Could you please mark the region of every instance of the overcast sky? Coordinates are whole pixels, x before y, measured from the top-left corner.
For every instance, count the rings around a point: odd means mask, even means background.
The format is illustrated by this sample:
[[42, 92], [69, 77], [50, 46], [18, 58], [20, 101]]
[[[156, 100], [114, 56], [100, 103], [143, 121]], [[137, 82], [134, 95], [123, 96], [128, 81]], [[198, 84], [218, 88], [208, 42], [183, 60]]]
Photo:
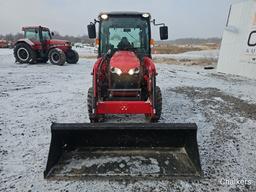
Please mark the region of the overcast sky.
[[[169, 38], [172, 39], [188, 37], [197, 37], [201, 38], [212, 37], [221, 37], [223, 29], [225, 25], [229, 9], [230, 0], [0, 0], [0, 34], [13, 33], [20, 32], [22, 26], [33, 25], [39, 25], [39, 24], [50, 27], [52, 30], [60, 32], [61, 34], [76, 35], [82, 35], [87, 34], [86, 25], [95, 18], [96, 18], [99, 12], [106, 11], [142, 11], [150, 12], [153, 18], [160, 22], [165, 22], [169, 27]], [[156, 28], [153, 32], [158, 35]]]

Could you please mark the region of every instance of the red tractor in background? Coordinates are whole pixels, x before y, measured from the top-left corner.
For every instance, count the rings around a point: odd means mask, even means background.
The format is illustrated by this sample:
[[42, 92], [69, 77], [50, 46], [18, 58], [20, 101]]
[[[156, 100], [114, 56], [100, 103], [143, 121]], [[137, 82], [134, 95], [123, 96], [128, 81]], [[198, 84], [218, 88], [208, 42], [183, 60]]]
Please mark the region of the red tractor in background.
[[40, 26], [31, 26], [29, 27], [23, 27], [22, 29], [24, 32], [24, 39], [20, 39], [15, 43], [14, 50], [14, 55], [16, 62], [23, 63], [46, 63], [49, 59], [52, 64], [59, 65], [64, 65], [65, 62], [72, 64], [76, 64], [79, 60], [79, 56], [77, 52], [73, 50], [70, 42], [65, 40], [57, 40], [51, 38], [55, 35], [48, 28]]

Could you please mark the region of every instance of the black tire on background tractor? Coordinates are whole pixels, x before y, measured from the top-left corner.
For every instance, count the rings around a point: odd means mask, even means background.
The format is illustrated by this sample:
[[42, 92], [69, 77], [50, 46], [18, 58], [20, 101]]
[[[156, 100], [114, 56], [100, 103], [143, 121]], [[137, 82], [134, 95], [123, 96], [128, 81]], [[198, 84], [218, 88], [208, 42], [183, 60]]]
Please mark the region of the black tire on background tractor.
[[162, 110], [162, 96], [160, 87], [156, 86], [156, 102], [155, 106], [156, 112], [155, 116], [153, 117], [146, 115], [144, 116], [151, 122], [158, 122], [161, 116]]
[[17, 43], [19, 44], [15, 45], [14, 50], [14, 56], [16, 60], [16, 62], [23, 63], [36, 63], [36, 55], [35, 51], [31, 48], [31, 46], [26, 43]]
[[78, 55], [77, 51], [71, 49], [67, 51], [66, 55], [66, 59], [67, 63], [72, 64], [76, 64], [77, 63], [79, 59], [79, 55]]
[[61, 49], [57, 48], [53, 48], [55, 49], [51, 49], [49, 52], [48, 57], [51, 63], [55, 65], [64, 65], [66, 61], [66, 57], [64, 52]]

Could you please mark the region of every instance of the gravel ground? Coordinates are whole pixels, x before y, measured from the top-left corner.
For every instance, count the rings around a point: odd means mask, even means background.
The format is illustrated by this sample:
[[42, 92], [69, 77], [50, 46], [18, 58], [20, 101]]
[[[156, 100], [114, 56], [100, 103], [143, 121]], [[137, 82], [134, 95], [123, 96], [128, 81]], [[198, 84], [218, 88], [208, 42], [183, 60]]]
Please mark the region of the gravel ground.
[[[15, 64], [11, 50], [1, 49], [0, 56], [0, 191], [224, 191], [252, 191], [256, 191], [256, 130], [256, 80], [235, 76], [216, 73], [214, 70], [208, 71], [199, 66], [185, 66], [158, 64], [157, 68], [159, 73], [158, 83], [163, 93], [163, 114], [160, 122], [196, 122], [198, 126], [198, 141], [204, 178], [199, 181], [186, 181], [182, 180], [170, 181], [154, 181], [150, 180], [126, 181], [121, 182], [106, 180], [66, 181], [48, 181], [43, 179], [43, 172], [46, 164], [50, 139], [50, 126], [52, 121], [59, 122], [89, 122], [86, 103], [87, 90], [91, 83], [91, 78], [90, 74], [94, 60], [82, 59], [75, 65], [56, 66], [49, 64], [28, 65], [24, 64]], [[135, 119], [129, 116], [123, 117], [113, 116], [114, 121], [127, 120], [131, 121]]]

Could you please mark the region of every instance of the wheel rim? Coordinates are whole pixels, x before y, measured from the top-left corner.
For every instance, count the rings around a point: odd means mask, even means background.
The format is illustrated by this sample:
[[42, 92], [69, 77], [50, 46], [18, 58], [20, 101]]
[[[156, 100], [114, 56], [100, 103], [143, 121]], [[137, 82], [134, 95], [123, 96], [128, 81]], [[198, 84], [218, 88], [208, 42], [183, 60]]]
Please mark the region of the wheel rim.
[[18, 58], [22, 61], [27, 61], [29, 58], [29, 53], [27, 49], [23, 48], [19, 48], [17, 52], [17, 54]]
[[51, 55], [51, 59], [54, 63], [58, 63], [60, 61], [60, 57], [58, 53], [54, 53]]

